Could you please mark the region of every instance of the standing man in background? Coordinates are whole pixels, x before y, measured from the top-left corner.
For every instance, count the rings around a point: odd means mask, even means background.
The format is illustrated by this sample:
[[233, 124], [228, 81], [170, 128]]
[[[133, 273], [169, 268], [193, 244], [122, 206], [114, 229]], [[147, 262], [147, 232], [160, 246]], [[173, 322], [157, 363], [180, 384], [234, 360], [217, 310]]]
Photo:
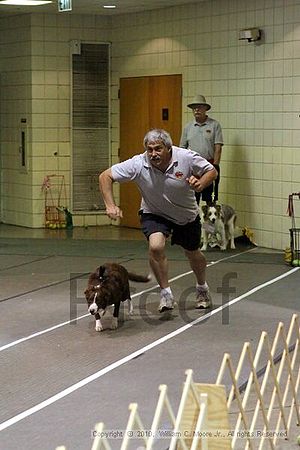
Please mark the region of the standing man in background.
[[208, 204], [218, 201], [218, 188], [220, 177], [220, 166], [219, 168], [223, 143], [223, 138], [221, 126], [217, 121], [207, 116], [207, 112], [211, 107], [206, 101], [205, 97], [202, 95], [197, 95], [190, 104], [186, 105], [193, 110], [194, 120], [190, 122], [184, 127], [180, 142], [180, 147], [183, 148], [190, 149], [198, 153], [215, 167], [218, 173], [218, 175], [214, 182], [201, 192], [195, 192], [197, 202], [199, 205], [200, 198]]

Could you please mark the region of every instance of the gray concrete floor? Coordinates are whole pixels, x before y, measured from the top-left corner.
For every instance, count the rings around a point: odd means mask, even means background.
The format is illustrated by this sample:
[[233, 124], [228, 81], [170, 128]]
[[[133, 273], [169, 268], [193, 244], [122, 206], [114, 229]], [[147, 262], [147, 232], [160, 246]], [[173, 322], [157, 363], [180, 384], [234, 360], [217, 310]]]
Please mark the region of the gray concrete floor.
[[[249, 341], [255, 349], [262, 331], [267, 331], [272, 339], [280, 320], [288, 328], [292, 315], [299, 312], [299, 271], [293, 271], [284, 262], [284, 253], [265, 249], [241, 246], [234, 251], [221, 252], [212, 249], [206, 253], [208, 263], [207, 276], [214, 300], [214, 310], [200, 322], [189, 327], [183, 328], [205, 314], [193, 308], [194, 278], [180, 248], [168, 247], [171, 285], [178, 301], [178, 307], [171, 314], [159, 315], [157, 308], [159, 299], [155, 282], [147, 284], [131, 283], [135, 313], [131, 319], [123, 310], [119, 330], [97, 333], [94, 329], [94, 320], [87, 312], [83, 293], [89, 272], [105, 261], [121, 262], [127, 269], [140, 273], [148, 273], [147, 246], [139, 230], [105, 227], [76, 228], [69, 233], [64, 230], [36, 230], [0, 225], [0, 270], [1, 282], [0, 305], [0, 335], [1, 379], [0, 394], [0, 450], [52, 450], [63, 444], [70, 450], [89, 450], [92, 445], [91, 433], [96, 422], [104, 421], [107, 430], [124, 430], [128, 419], [128, 404], [138, 402], [140, 415], [146, 427], [150, 428], [153, 413], [158, 397], [158, 386], [163, 383], [167, 384], [171, 403], [176, 411], [182, 390], [186, 369], [193, 369], [195, 382], [215, 383], [224, 352], [229, 352], [236, 363], [245, 341]], [[300, 432], [294, 415], [290, 441], [280, 440], [277, 448], [298, 449], [295, 439]], [[227, 277], [233, 290], [227, 297], [219, 291]], [[241, 298], [225, 310], [221, 310], [222, 303]], [[157, 448], [166, 449], [166, 442], [157, 442]], [[120, 448], [120, 441], [115, 440], [112, 444], [115, 449]], [[264, 448], [270, 448], [267, 442]]]

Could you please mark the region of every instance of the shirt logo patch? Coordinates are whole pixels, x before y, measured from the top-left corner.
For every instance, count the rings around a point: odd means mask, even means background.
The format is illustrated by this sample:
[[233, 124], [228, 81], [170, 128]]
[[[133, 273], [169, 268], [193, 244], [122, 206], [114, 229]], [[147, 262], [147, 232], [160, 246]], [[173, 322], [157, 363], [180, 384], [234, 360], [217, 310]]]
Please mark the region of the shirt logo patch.
[[211, 130], [209, 129], [206, 130], [207, 133], [211, 133]]
[[178, 179], [182, 179], [183, 177], [183, 173], [180, 171], [178, 171], [175, 173], [175, 177]]

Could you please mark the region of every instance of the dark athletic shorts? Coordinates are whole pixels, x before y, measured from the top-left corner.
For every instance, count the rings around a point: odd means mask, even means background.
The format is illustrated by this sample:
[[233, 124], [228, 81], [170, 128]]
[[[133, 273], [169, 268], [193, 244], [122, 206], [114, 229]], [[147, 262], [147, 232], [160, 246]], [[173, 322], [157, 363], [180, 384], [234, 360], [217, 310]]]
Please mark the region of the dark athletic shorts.
[[169, 220], [157, 215], [140, 211], [139, 213], [142, 230], [147, 239], [148, 239], [151, 234], [157, 232], [162, 232], [167, 237], [171, 234], [171, 245], [179, 245], [186, 250], [193, 251], [198, 249], [200, 245], [201, 227], [200, 218], [198, 215], [195, 220], [185, 225], [177, 225]]

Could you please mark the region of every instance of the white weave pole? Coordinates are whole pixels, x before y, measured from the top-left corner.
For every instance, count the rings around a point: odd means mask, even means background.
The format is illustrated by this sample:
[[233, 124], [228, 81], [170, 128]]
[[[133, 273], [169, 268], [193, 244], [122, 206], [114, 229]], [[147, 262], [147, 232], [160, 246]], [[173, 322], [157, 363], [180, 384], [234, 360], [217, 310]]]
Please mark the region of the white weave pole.
[[[295, 405], [295, 400], [293, 397], [291, 404], [290, 413], [288, 419], [288, 429], [290, 429], [292, 417], [294, 411]], [[300, 364], [299, 366], [296, 381], [295, 385], [296, 393], [298, 393], [300, 384]], [[299, 349], [299, 340], [298, 340], [296, 345], [295, 352], [292, 359], [292, 366], [294, 369], [296, 358], [298, 353], [297, 353]], [[299, 413], [300, 415], [300, 410], [296, 405], [297, 423], [298, 427], [300, 424]]]
[[[298, 316], [297, 314], [294, 314], [292, 318], [288, 333], [286, 337], [284, 332], [282, 329], [282, 335], [286, 345], [282, 355], [279, 367], [278, 372], [277, 378], [280, 380], [284, 368], [288, 368], [289, 376], [285, 388], [283, 398], [283, 405], [285, 405], [288, 393], [291, 390], [292, 392], [292, 401], [290, 409], [290, 413], [288, 419], [288, 431], [290, 428], [291, 421], [294, 408], [295, 406], [297, 418], [297, 422], [300, 423], [299, 413], [300, 414], [297, 398], [297, 392], [299, 387], [300, 367], [299, 367], [297, 377], [295, 382], [294, 380], [292, 372], [295, 368], [295, 364], [299, 349], [300, 334], [300, 330]], [[288, 350], [294, 329], [296, 328], [297, 339], [295, 344], [295, 348], [293, 354], [292, 361], [288, 356]], [[280, 424], [281, 419], [281, 415], [279, 415], [276, 429], [278, 429]], [[275, 392], [273, 392], [271, 402], [274, 403]], [[292, 389], [290, 389], [290, 385], [291, 384]]]
[[[297, 336], [295, 346], [291, 363], [291, 369], [294, 370], [296, 361], [298, 355], [300, 344], [300, 329], [299, 316], [296, 314], [294, 314], [291, 323], [289, 331], [288, 329], [287, 342], [289, 346], [291, 338], [292, 331], [295, 329]], [[295, 406], [297, 418], [297, 424], [300, 425], [300, 410], [297, 399], [293, 398], [292, 401], [290, 412], [288, 420], [288, 426], [289, 430], [293, 413]], [[297, 395], [299, 387], [300, 381], [300, 363], [297, 374], [295, 374], [296, 378], [295, 385], [295, 391]]]
[[[262, 396], [261, 396], [259, 384], [256, 375], [256, 370], [260, 354], [262, 349], [263, 343], [263, 339], [260, 339], [255, 357], [254, 361], [252, 354], [250, 342], [246, 342], [244, 345], [245, 356], [248, 355], [248, 359], [251, 367], [251, 371], [248, 379], [247, 384], [243, 398], [242, 402], [243, 412], [247, 404], [251, 389], [252, 384], [254, 383], [257, 395], [259, 399], [260, 407], [263, 415], [264, 421], [269, 430], [269, 426], [265, 409]], [[242, 418], [240, 413], [238, 417], [235, 429], [235, 435], [233, 439], [233, 446], [234, 448], [237, 438], [237, 431], [239, 430]], [[246, 447], [247, 449], [252, 446], [251, 440], [247, 440]], [[251, 427], [250, 427], [245, 428], [250, 431]], [[275, 448], [273, 447], [271, 442], [271, 449]]]
[[[234, 373], [234, 379], [236, 383], [236, 386], [233, 383], [228, 397], [227, 404], [228, 409], [229, 409], [233, 400], [234, 396], [237, 392], [236, 387], [237, 385], [238, 387], [238, 381], [240, 377], [244, 362], [246, 354], [245, 347], [243, 347], [239, 359], [236, 369]], [[225, 361], [223, 365], [222, 363], [218, 377], [216, 381], [216, 384], [221, 384], [221, 379], [223, 378], [224, 372], [226, 365], [226, 357], [225, 359], [224, 357]], [[227, 361], [232, 365], [231, 358], [230, 356]], [[227, 355], [226, 352], [224, 356]]]
[[[278, 344], [278, 340], [281, 332], [282, 323], [279, 323], [273, 342], [272, 347], [270, 345], [269, 338], [266, 333], [266, 342], [268, 353], [268, 361], [264, 376], [261, 385], [261, 394], [264, 395], [265, 390], [271, 370], [273, 381], [273, 391], [276, 395], [279, 406], [280, 413], [283, 421], [284, 427], [287, 432], [287, 422], [285, 413], [284, 408], [284, 403], [283, 396], [281, 391], [280, 382], [280, 378], [278, 378], [275, 368], [274, 358], [275, 356]], [[269, 422], [272, 416], [275, 396], [274, 395], [273, 401], [270, 402], [267, 411], [267, 418]], [[262, 450], [266, 428], [266, 425], [264, 425], [263, 434], [259, 447], [260, 450]], [[259, 408], [259, 401], [258, 399], [256, 406], [254, 414], [255, 420], [258, 414]], [[273, 439], [274, 446], [276, 443], [276, 434]], [[279, 427], [273, 431], [279, 432]]]
[[[272, 373], [274, 384], [275, 385], [280, 408], [283, 414], [284, 414], [282, 403], [282, 398], [280, 388], [278, 383], [276, 379], [276, 372], [274, 366], [273, 360], [274, 352], [274, 346], [272, 350], [269, 342], [268, 334], [264, 331], [263, 331], [260, 338], [253, 363], [253, 367], [255, 372], [255, 376], [251, 374], [251, 378], [254, 378], [254, 384], [256, 388], [257, 394], [258, 400], [257, 398], [256, 406], [249, 429], [250, 435], [254, 432], [254, 428], [258, 417], [259, 410], [261, 410], [263, 414], [264, 420], [264, 430], [267, 430], [266, 422], [268, 425], [271, 415], [270, 409], [267, 410], [266, 405], [264, 405], [263, 397], [265, 388], [266, 382], [269, 376], [270, 368], [272, 369]], [[264, 348], [266, 348], [268, 355], [268, 362], [263, 381], [260, 387], [258, 380], [256, 380], [256, 371], [261, 354]], [[247, 383], [246, 392], [249, 386], [249, 393], [252, 387]], [[246, 450], [248, 449], [248, 442], [245, 449]], [[285, 416], [284, 421], [286, 425]], [[267, 423], [265, 420], [266, 417]]]
[[171, 440], [170, 445], [168, 450], [176, 450], [177, 446], [178, 436], [181, 444], [183, 448], [183, 450], [189, 450], [184, 440], [181, 436], [180, 429], [180, 423], [181, 423], [185, 405], [191, 385], [192, 381], [192, 377], [193, 371], [190, 369], [185, 372], [187, 376], [186, 379], [180, 403], [178, 410], [172, 437]]
[[[138, 404], [136, 403], [132, 403], [129, 405], [129, 409], [131, 412], [128, 421], [127, 426], [125, 431], [125, 435], [122, 441], [122, 446], [121, 444], [120, 450], [127, 450], [129, 445], [130, 440], [132, 437], [132, 433], [135, 428], [135, 424], [137, 424], [140, 430], [146, 431], [145, 430], [145, 429], [140, 418], [138, 414]], [[143, 439], [145, 443], [146, 445], [147, 443], [146, 433], [143, 433]]]
[[[257, 397], [260, 404], [260, 408], [263, 418], [264, 424], [268, 432], [270, 429], [270, 424], [268, 419], [263, 397], [261, 393], [260, 386], [257, 375], [257, 367], [260, 354], [256, 353], [254, 360], [253, 357], [252, 353], [251, 346], [249, 343], [248, 351], [249, 361], [251, 365], [251, 373], [249, 378], [248, 381], [246, 389], [247, 391], [248, 385], [249, 383], [250, 385], [250, 377], [251, 379], [251, 383], [254, 383], [255, 388]], [[272, 450], [276, 450], [271, 436], [268, 437], [270, 445], [270, 446]], [[245, 404], [246, 406], [247, 399], [245, 400]], [[248, 440], [246, 445], [248, 445]]]
[[101, 450], [101, 448], [104, 448], [106, 450], [111, 450], [111, 448], [105, 436], [102, 436], [102, 434], [104, 430], [104, 423], [102, 422], [95, 424], [95, 429], [96, 435], [94, 439], [93, 444], [91, 450]]
[[160, 393], [156, 409], [154, 415], [151, 427], [151, 432], [147, 442], [146, 450], [152, 450], [161, 417], [163, 409], [165, 405], [171, 420], [173, 428], [175, 424], [175, 416], [172, 409], [171, 405], [167, 396], [167, 385], [164, 384], [159, 386]]
[[[195, 435], [192, 442], [191, 449], [189, 450], [197, 450], [198, 446], [198, 442], [200, 438], [200, 432], [201, 430], [206, 431], [207, 417], [207, 413], [208, 395], [205, 393], [201, 393], [200, 396], [200, 409], [195, 430]], [[201, 450], [208, 450], [208, 441], [205, 432], [204, 435], [201, 439], [203, 439], [201, 441], [202, 447], [201, 445]]]
[[[228, 399], [227, 404], [228, 411], [230, 408], [231, 402], [233, 398], [235, 394], [239, 409], [239, 412], [237, 421], [234, 432], [234, 436], [232, 440], [232, 448], [234, 448], [237, 437], [237, 432], [239, 428], [238, 423], [243, 422], [245, 431], [249, 429], [248, 423], [244, 408], [243, 403], [239, 389], [238, 382], [238, 378], [234, 370], [230, 354], [225, 353], [223, 359], [217, 378], [216, 384], [222, 384], [222, 380], [224, 375], [226, 366], [228, 366], [229, 372], [231, 378], [232, 384], [231, 390], [232, 394]], [[238, 365], [239, 369], [241, 368], [247, 351], [247, 344], [245, 342], [240, 356]], [[248, 435], [246, 438], [251, 450], [253, 449], [252, 441]]]

